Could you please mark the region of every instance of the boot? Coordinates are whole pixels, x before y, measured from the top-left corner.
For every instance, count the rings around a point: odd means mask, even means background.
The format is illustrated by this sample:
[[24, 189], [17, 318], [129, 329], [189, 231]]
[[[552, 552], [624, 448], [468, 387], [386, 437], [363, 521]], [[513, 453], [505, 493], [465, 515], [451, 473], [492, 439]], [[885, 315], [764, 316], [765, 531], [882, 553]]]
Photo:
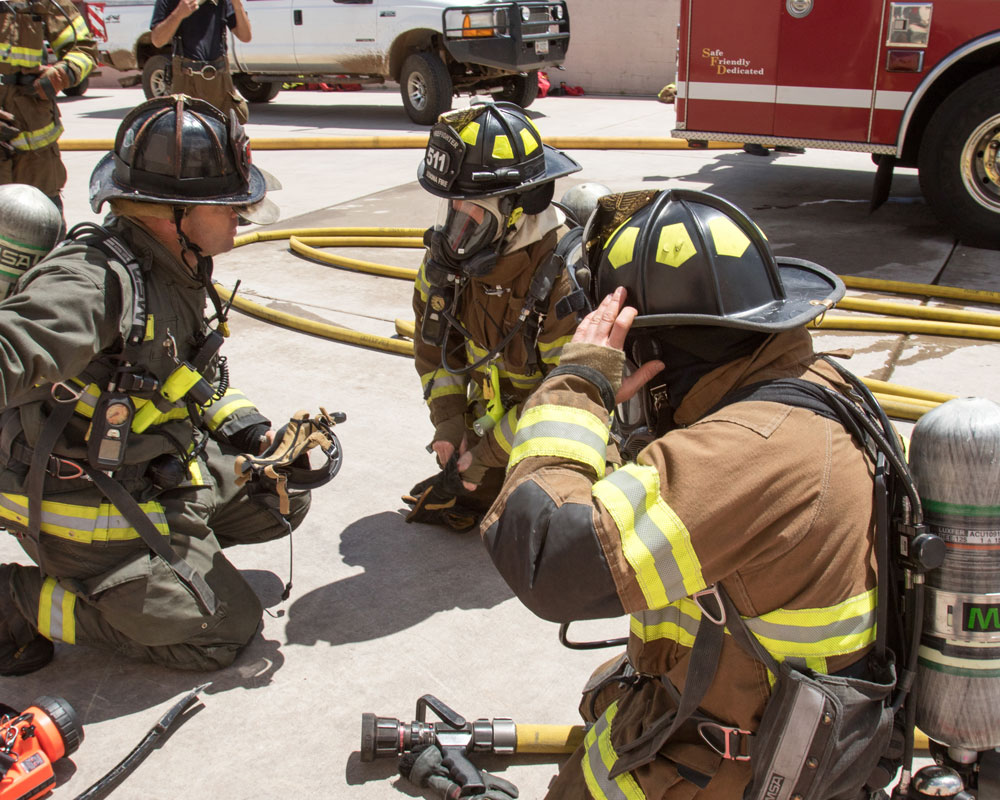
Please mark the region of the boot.
[[11, 580], [14, 566], [8, 564], [0, 565], [0, 675], [5, 676], [21, 675], [36, 671], [50, 662], [54, 654], [54, 647], [51, 641], [39, 634], [34, 626], [24, 618], [13, 601]]

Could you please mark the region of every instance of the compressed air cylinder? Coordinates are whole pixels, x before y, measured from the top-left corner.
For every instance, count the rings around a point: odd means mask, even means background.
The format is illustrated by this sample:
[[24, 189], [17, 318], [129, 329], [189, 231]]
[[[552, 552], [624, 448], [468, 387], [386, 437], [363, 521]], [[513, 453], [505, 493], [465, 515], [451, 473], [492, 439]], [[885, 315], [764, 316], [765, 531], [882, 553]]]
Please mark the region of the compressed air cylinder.
[[984, 750], [1000, 746], [1000, 404], [979, 397], [950, 400], [921, 417], [911, 434], [910, 462], [929, 528], [946, 543], [946, 555], [942, 567], [927, 573], [927, 593], [917, 683], [917, 725], [932, 739], [948, 746]]
[[65, 231], [62, 214], [52, 201], [36, 187], [22, 184], [7, 184], [0, 187], [0, 299], [6, 297], [22, 273], [48, 253], [62, 237]]

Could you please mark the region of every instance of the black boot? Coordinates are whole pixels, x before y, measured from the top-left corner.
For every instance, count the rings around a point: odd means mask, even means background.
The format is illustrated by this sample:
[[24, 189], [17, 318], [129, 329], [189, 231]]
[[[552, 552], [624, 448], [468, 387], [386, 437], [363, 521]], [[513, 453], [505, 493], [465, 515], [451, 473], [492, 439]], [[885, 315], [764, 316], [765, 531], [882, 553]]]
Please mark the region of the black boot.
[[0, 675], [5, 676], [21, 675], [36, 671], [50, 662], [53, 658], [54, 648], [52, 642], [37, 632], [36, 628], [23, 616], [13, 601], [11, 580], [13, 565], [0, 565]]

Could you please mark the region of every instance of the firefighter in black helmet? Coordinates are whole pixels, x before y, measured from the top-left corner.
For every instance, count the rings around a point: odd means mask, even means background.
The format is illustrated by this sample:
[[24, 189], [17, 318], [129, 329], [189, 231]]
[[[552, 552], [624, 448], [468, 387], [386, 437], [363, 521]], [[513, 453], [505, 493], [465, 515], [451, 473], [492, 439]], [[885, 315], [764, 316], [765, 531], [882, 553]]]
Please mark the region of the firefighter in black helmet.
[[[725, 593], [774, 659], [821, 672], [871, 680], [869, 689], [887, 694], [891, 686], [869, 657], [876, 634], [872, 463], [835, 415], [802, 402], [824, 388], [845, 393], [848, 379], [814, 351], [806, 325], [844, 296], [838, 277], [810, 261], [775, 257], [761, 230], [736, 206], [702, 191], [629, 192], [601, 198], [585, 230], [585, 246], [601, 305], [581, 322], [561, 361], [525, 404], [503, 489], [481, 525], [487, 549], [509, 586], [535, 614], [555, 622], [631, 615], [627, 652], [595, 674], [580, 710], [594, 726], [548, 790], [551, 800], [618, 797], [727, 799], [741, 797], [751, 777], [750, 754], [771, 686], [767, 670], [726, 633], [717, 654], [693, 656], [695, 637], [718, 627]], [[643, 397], [629, 440], [612, 430], [616, 410], [633, 397]], [[693, 710], [673, 731], [674, 708]], [[615, 441], [629, 457], [608, 459]]]
[[442, 199], [437, 221], [425, 234], [427, 251], [416, 281], [413, 303], [416, 321], [415, 360], [434, 429], [431, 446], [442, 472], [414, 487], [404, 499], [412, 506], [407, 520], [444, 524], [458, 530], [470, 529], [499, 489], [523, 401], [556, 364], [578, 318], [558, 305], [574, 291], [571, 278], [550, 259], [557, 246], [557, 231], [565, 219], [552, 203], [555, 180], [581, 168], [571, 157], [545, 144], [533, 123], [517, 105], [502, 102], [479, 104], [443, 115], [433, 128], [417, 177], [423, 188]]
[[105, 227], [77, 226], [66, 241], [26, 272], [0, 307], [0, 343], [10, 355], [0, 366], [4, 442], [9, 442], [0, 474], [0, 519], [37, 565], [0, 565], [0, 675], [25, 674], [43, 666], [53, 657], [53, 642], [90, 646], [180, 669], [210, 670], [228, 665], [258, 630], [263, 610], [256, 594], [222, 553], [222, 547], [283, 537], [301, 521], [309, 505], [308, 492], [292, 496], [288, 513], [280, 513], [275, 497], [251, 493], [235, 484], [237, 455], [261, 452], [271, 439], [269, 420], [230, 382], [219, 346], [227, 334], [226, 313], [211, 283], [212, 257], [232, 248], [238, 220], [274, 221], [278, 210], [266, 196], [269, 180], [251, 161], [243, 127], [207, 103], [178, 95], [148, 101], [127, 114], [119, 129], [114, 150], [99, 162], [90, 179], [93, 210], [111, 204]]

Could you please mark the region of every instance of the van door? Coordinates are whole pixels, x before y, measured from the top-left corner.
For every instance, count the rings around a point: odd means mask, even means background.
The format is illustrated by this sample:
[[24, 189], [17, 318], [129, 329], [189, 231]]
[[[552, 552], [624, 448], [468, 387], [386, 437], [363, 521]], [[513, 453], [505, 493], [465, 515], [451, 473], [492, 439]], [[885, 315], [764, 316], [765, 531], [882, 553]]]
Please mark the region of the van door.
[[775, 135], [783, 137], [860, 142], [869, 142], [874, 101], [876, 72], [880, 49], [885, 0], [783, 0], [779, 40], [778, 81], [774, 126]]
[[682, 5], [679, 31], [677, 119], [688, 130], [766, 135], [772, 131], [774, 109], [779, 21], [773, 0], [686, 0]]
[[292, 0], [294, 12], [293, 31], [294, 50], [299, 69], [306, 72], [360, 74], [381, 72], [381, 58], [376, 50], [376, 32], [377, 10], [373, 0]]
[[252, 42], [243, 43], [230, 34], [231, 58], [237, 65], [236, 71], [244, 71], [242, 67], [249, 64], [253, 72], [278, 71], [294, 71], [296, 66], [294, 53], [290, 44], [292, 33], [292, 13], [290, 0], [244, 0], [244, 7], [248, 15], [252, 32]]

